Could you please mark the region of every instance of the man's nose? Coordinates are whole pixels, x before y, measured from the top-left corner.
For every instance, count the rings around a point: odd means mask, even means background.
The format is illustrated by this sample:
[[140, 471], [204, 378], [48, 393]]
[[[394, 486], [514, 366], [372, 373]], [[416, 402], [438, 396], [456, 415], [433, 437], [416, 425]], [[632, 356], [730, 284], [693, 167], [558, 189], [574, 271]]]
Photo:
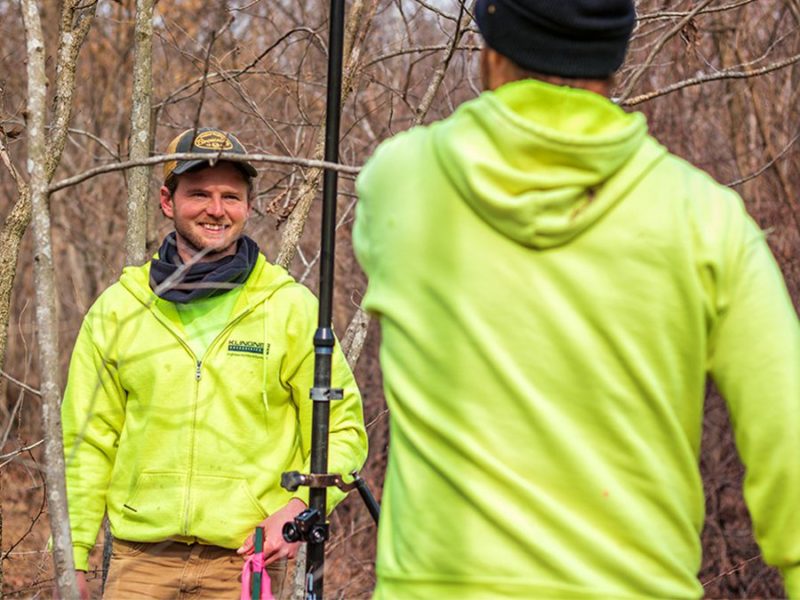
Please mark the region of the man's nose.
[[210, 216], [219, 217], [224, 216], [224, 210], [223, 201], [221, 197], [216, 195], [211, 197], [206, 207], [206, 211]]

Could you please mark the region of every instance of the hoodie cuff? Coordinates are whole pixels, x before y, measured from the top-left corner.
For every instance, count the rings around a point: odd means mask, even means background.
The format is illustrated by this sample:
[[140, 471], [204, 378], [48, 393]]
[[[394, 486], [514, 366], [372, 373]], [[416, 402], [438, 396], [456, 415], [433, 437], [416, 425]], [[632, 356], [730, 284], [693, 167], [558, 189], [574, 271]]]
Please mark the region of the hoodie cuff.
[[305, 503], [306, 507], [310, 507], [310, 488], [303, 486], [293, 493], [291, 499], [298, 499]]
[[74, 544], [73, 549], [74, 561], [76, 570], [84, 571], [88, 571], [88, 559], [91, 548], [80, 544]]
[[784, 581], [785, 590], [787, 597], [793, 600], [800, 599], [800, 564], [799, 564], [785, 568], [781, 568], [781, 571]]
[[[327, 494], [326, 505], [327, 516], [331, 514], [336, 507], [347, 495], [336, 488], [328, 488]], [[310, 507], [310, 488], [306, 487], [302, 487], [292, 495], [291, 499], [298, 499], [305, 503], [307, 507]]]

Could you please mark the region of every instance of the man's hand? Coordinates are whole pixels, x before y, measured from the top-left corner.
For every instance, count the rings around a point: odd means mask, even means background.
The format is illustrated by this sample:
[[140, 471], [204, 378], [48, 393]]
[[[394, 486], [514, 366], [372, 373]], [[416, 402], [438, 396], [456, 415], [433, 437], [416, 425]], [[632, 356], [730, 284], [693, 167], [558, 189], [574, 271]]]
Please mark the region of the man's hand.
[[[91, 596], [86, 578], [86, 572], [84, 571], [76, 570], [75, 573], [80, 600], [90, 600]], [[53, 588], [53, 596], [54, 600], [61, 600], [57, 586]]]
[[77, 586], [78, 588], [80, 600], [90, 600], [90, 593], [88, 585], [86, 578], [86, 571], [76, 571]]
[[[282, 530], [284, 524], [291, 521], [300, 513], [307, 508], [305, 502], [293, 497], [285, 506], [271, 515], [259, 525], [265, 529], [264, 549], [265, 565], [283, 558], [294, 558], [298, 550], [299, 542], [289, 543], [283, 539]], [[236, 552], [241, 555], [253, 554], [254, 534], [251, 534]]]

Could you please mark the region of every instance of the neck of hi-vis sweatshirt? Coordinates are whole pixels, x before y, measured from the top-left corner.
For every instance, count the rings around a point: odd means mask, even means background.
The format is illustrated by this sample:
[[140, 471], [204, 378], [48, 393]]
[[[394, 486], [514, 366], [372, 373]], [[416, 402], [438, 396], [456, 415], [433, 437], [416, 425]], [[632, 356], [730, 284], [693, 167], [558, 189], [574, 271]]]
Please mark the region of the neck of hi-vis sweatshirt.
[[737, 195], [665, 149], [649, 136], [643, 114], [630, 114], [594, 93], [527, 80], [508, 84], [462, 105], [449, 119], [405, 132], [380, 146], [361, 174], [353, 245], [370, 282], [362, 305], [381, 318], [381, 361], [391, 420], [391, 441], [379, 535], [376, 598], [699, 598], [703, 592], [698, 577], [705, 497], [698, 467], [706, 380], [710, 374], [727, 400], [745, 468], [745, 495], [764, 558], [783, 570], [789, 595], [800, 596], [800, 326], [780, 273], [761, 234]]

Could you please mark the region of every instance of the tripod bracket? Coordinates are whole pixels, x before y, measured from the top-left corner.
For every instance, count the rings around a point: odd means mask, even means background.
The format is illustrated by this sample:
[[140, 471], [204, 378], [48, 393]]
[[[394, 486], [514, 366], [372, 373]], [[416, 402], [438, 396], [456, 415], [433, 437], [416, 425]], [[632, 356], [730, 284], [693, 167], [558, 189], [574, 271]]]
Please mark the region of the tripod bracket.
[[281, 477], [281, 487], [289, 491], [294, 492], [301, 486], [313, 488], [319, 488], [336, 487], [344, 492], [348, 492], [357, 487], [356, 482], [346, 483], [339, 474], [303, 474], [297, 471], [284, 472]]

